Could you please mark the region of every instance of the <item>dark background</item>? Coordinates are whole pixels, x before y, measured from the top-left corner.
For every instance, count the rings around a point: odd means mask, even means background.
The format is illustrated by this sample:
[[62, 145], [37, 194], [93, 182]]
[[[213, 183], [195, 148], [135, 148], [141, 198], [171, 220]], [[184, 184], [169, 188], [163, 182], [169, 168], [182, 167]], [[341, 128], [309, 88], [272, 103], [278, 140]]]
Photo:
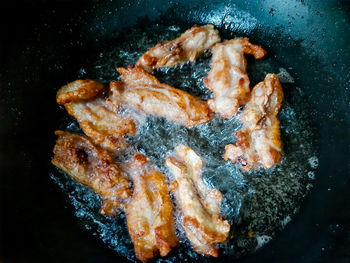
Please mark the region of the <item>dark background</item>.
[[[54, 141], [53, 130], [57, 128], [57, 122], [60, 112], [55, 102], [55, 94], [60, 84], [74, 79], [83, 60], [93, 58], [105, 39], [110, 39], [118, 35], [119, 30], [134, 25], [139, 17], [147, 20], [174, 24], [174, 20], [184, 24], [212, 22], [216, 10], [222, 10], [221, 27], [234, 21], [234, 8], [250, 13], [259, 20], [259, 27], [251, 33], [238, 25], [232, 29], [248, 35], [264, 45], [287, 65], [291, 66], [298, 82], [302, 84], [311, 110], [310, 115], [319, 136], [320, 165], [316, 173], [316, 181], [314, 189], [302, 205], [300, 212], [281, 234], [254, 255], [240, 259], [236, 262], [350, 262], [350, 156], [349, 152], [350, 58], [350, 1], [142, 1], [115, 1], [109, 2], [87, 1], [21, 1], [1, 2], [0, 7], [0, 237], [0, 262], [119, 262], [124, 260], [104, 246], [102, 242], [82, 229], [74, 217], [70, 208], [63, 195], [49, 178], [49, 162]], [[216, 261], [229, 260], [225, 258]]]

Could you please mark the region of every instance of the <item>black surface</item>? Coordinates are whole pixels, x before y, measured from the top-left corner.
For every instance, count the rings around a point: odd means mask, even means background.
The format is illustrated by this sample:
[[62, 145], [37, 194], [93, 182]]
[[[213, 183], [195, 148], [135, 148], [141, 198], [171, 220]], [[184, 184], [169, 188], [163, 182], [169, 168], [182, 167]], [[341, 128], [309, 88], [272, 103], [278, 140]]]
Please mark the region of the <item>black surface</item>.
[[[148, 1], [115, 1], [102, 3], [94, 1], [55, 1], [12, 2], [0, 8], [1, 47], [0, 52], [0, 242], [0, 261], [9, 262], [119, 262], [123, 260], [95, 237], [86, 232], [79, 226], [62, 194], [49, 178], [48, 169], [54, 138], [52, 131], [58, 127], [59, 110], [55, 102], [55, 93], [61, 84], [75, 79], [80, 66], [88, 59], [93, 59], [99, 48], [118, 36], [119, 31], [132, 26], [141, 20], [156, 23], [187, 25], [209, 23], [214, 23], [218, 26], [227, 27], [240, 34], [250, 36], [255, 42], [263, 44], [270, 53], [284, 63], [286, 68], [290, 68], [304, 92], [311, 109], [310, 116], [319, 136], [320, 164], [317, 171], [314, 189], [302, 205], [300, 212], [282, 233], [257, 253], [241, 259], [236, 262], [350, 262], [350, 180], [349, 144], [350, 64], [350, 14], [349, 1]], [[242, 23], [245, 11], [256, 18], [258, 26], [249, 30], [249, 23]]]

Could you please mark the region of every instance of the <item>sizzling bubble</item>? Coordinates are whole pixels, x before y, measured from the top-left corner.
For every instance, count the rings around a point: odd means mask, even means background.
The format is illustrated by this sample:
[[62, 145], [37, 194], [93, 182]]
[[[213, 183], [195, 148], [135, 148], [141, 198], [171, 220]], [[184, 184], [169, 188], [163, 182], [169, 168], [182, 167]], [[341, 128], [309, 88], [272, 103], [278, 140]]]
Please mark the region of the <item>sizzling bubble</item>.
[[[165, 167], [164, 160], [178, 144], [185, 144], [193, 148], [204, 160], [203, 178], [211, 186], [219, 189], [223, 195], [222, 213], [232, 226], [232, 230], [229, 239], [220, 245], [221, 253], [238, 256], [254, 251], [265, 244], [290, 221], [298, 209], [300, 202], [311, 188], [318, 162], [313, 145], [313, 136], [309, 127], [308, 118], [302, 105], [305, 105], [299, 88], [295, 85], [293, 77], [276, 61], [271, 58], [260, 61], [248, 60], [248, 72], [253, 84], [263, 80], [267, 73], [279, 73], [286, 97], [279, 117], [281, 124], [281, 135], [283, 142], [284, 157], [281, 163], [267, 171], [260, 169], [245, 174], [233, 163], [223, 161], [224, 146], [235, 141], [233, 134], [242, 126], [237, 119], [223, 120], [216, 117], [211, 122], [188, 129], [163, 119], [150, 116], [143, 116], [142, 124], [136, 136], [130, 139], [133, 149], [147, 154], [153, 161], [171, 180], [171, 176]], [[99, 236], [104, 243], [129, 259], [135, 260], [132, 244], [129, 238], [124, 214], [112, 219], [99, 214], [101, 200], [94, 192], [73, 181], [66, 174], [53, 170], [51, 177], [66, 194], [82, 226], [92, 233]], [[182, 31], [178, 26], [164, 27], [156, 25], [143, 30], [131, 29], [115, 46], [101, 50], [92, 65], [82, 65], [76, 77], [90, 77], [106, 82], [119, 78], [114, 68], [134, 64], [143, 53], [158, 42], [178, 36]], [[206, 100], [212, 96], [202, 82], [210, 69], [210, 52], [207, 52], [194, 63], [188, 63], [176, 68], [165, 68], [154, 73], [160, 81], [181, 89]], [[166, 258], [167, 262], [204, 259], [193, 251], [180, 225], [178, 231], [180, 245]], [[76, 122], [65, 122], [67, 130], [78, 132]]]
[[318, 162], [319, 164], [318, 158], [315, 156], [313, 156], [308, 159], [308, 160], [311, 167], [312, 168], [314, 169], [318, 167]]
[[264, 235], [256, 237], [257, 241], [257, 249], [261, 247], [270, 241], [272, 238], [271, 236]]

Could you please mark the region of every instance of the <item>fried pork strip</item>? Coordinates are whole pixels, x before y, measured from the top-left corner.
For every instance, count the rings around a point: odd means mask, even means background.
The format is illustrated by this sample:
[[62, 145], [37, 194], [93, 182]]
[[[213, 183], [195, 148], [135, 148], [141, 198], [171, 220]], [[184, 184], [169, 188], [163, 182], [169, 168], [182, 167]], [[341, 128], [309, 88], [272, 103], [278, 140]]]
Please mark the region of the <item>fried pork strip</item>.
[[166, 84], [160, 83], [156, 78], [139, 67], [130, 66], [127, 68], [119, 68], [116, 70], [121, 74], [122, 82], [111, 82], [110, 86], [111, 94], [109, 98], [110, 102], [117, 107], [122, 104], [133, 109], [137, 109], [149, 114], [161, 117], [164, 117], [169, 120], [189, 127], [207, 122], [213, 118], [212, 114], [206, 102], [193, 96], [186, 92], [172, 87]]
[[175, 236], [174, 221], [172, 211], [172, 206], [166, 181], [164, 175], [158, 170], [150, 166], [148, 158], [140, 153], [136, 153], [131, 161], [125, 169], [132, 178], [134, 187], [133, 196], [126, 209], [127, 223], [130, 236], [134, 246], [136, 257], [141, 261], [145, 262], [155, 257], [159, 252], [161, 256], [166, 256], [172, 248], [176, 246], [178, 242], [176, 235]]
[[95, 143], [108, 150], [113, 151], [126, 146], [125, 139], [122, 137], [126, 134], [131, 135], [135, 135], [136, 131], [136, 124], [131, 118], [122, 116], [109, 107], [105, 99], [101, 97], [97, 97], [101, 91], [106, 88], [102, 84], [91, 80], [77, 80], [61, 88], [57, 94], [57, 102], [64, 105], [68, 113], [75, 118], [86, 135], [90, 137]]
[[103, 200], [103, 204], [101, 209], [101, 213], [110, 216], [115, 216], [118, 208], [124, 208], [126, 202], [131, 196], [130, 186], [127, 178], [120, 168], [116, 165], [110, 155], [105, 151], [94, 145], [88, 137], [61, 131], [55, 131], [55, 133], [58, 137], [53, 151], [54, 155], [52, 162], [54, 165], [67, 173], [76, 181], [92, 188], [95, 192], [99, 194]]
[[283, 100], [283, 91], [277, 75], [273, 74], [268, 74], [263, 82], [257, 84], [252, 91], [251, 99], [247, 104], [240, 118], [244, 128], [234, 134], [238, 139], [235, 145], [230, 144], [225, 147], [224, 159], [239, 163], [242, 165], [241, 169], [246, 170], [250, 170], [262, 164], [266, 170], [281, 160], [282, 145], [280, 135], [279, 123], [277, 116]]
[[212, 49], [213, 51], [212, 64], [211, 69], [207, 77], [203, 81], [207, 88], [214, 93], [214, 99], [207, 101], [212, 111], [219, 113], [222, 118], [228, 119], [236, 115], [239, 106], [246, 104], [250, 96], [249, 79], [246, 70], [246, 65], [247, 63], [244, 54], [251, 54], [257, 59], [262, 58], [267, 52], [260, 46], [251, 44], [248, 38], [236, 38], [215, 45]]
[[215, 257], [219, 256], [216, 244], [225, 241], [228, 236], [230, 228], [228, 221], [222, 219], [220, 215], [220, 208], [222, 197], [220, 190], [209, 188], [203, 181], [201, 177], [202, 160], [192, 149], [184, 145], [176, 146], [174, 155], [166, 158], [166, 164], [177, 180], [172, 183], [172, 191], [174, 192], [176, 200], [181, 210], [182, 218], [182, 225], [189, 240], [197, 253]]
[[97, 97], [99, 93], [105, 89], [104, 85], [98, 82], [91, 80], [76, 80], [62, 87], [57, 93], [57, 103], [60, 104], [64, 104], [82, 99], [88, 99], [92, 98]]
[[176, 39], [159, 43], [141, 56], [136, 65], [143, 67], [146, 71], [151, 72], [157, 68], [175, 66], [189, 61], [192, 62], [206, 50], [216, 43], [221, 41], [217, 30], [215, 30], [213, 25], [206, 25], [199, 27], [195, 25], [189, 29]]

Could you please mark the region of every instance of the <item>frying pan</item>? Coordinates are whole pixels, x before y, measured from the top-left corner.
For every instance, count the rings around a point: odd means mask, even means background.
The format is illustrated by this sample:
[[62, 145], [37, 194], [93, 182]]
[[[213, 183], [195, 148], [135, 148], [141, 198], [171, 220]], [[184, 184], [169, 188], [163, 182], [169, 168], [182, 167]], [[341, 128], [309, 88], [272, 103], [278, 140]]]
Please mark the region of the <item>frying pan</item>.
[[[100, 240], [83, 230], [71, 213], [70, 206], [49, 176], [51, 152], [55, 139], [52, 131], [58, 128], [57, 120], [63, 112], [55, 104], [55, 94], [60, 84], [76, 79], [81, 65], [96, 58], [99, 51], [135, 25], [157, 24], [188, 26], [210, 23], [221, 29], [229, 29], [266, 47], [270, 55], [279, 58], [292, 72], [305, 97], [305, 108], [308, 112], [310, 128], [315, 132], [319, 161], [314, 188], [301, 205], [300, 210], [291, 223], [268, 244], [255, 253], [236, 260], [236, 262], [350, 262], [350, 190], [349, 128], [350, 82], [350, 35], [349, 31], [350, 9], [349, 1], [262, 1], [185, 1], [179, 0], [159, 1], [73, 1], [13, 1], [1, 4], [0, 99], [0, 262], [124, 262], [124, 258], [106, 247]], [[213, 262], [233, 262], [229, 256], [223, 256]]]

